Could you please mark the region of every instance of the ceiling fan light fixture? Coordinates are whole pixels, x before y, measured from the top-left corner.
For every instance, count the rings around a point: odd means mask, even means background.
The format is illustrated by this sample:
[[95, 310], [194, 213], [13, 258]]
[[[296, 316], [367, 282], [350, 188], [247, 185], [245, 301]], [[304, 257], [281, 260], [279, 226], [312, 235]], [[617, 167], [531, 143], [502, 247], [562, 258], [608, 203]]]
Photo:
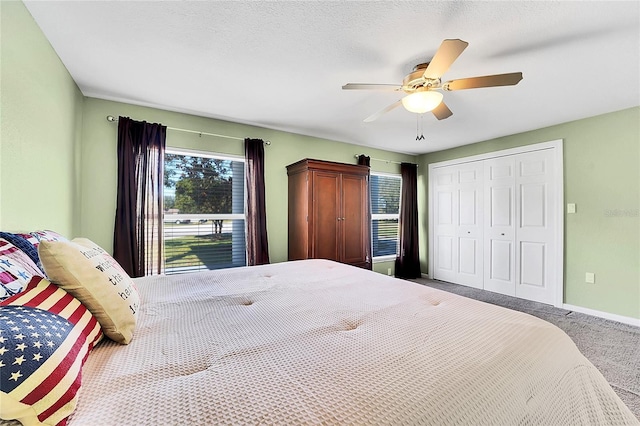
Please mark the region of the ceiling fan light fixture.
[[417, 91], [402, 98], [402, 103], [405, 109], [411, 112], [420, 114], [432, 111], [434, 109], [443, 101], [443, 97], [442, 93], [430, 90], [423, 90], [421, 91]]

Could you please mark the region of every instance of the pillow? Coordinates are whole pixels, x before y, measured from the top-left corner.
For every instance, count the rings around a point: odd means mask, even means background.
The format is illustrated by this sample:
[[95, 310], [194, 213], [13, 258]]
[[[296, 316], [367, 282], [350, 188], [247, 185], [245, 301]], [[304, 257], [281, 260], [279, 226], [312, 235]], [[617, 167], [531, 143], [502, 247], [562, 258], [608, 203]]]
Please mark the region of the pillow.
[[78, 391], [81, 385], [81, 369], [89, 353], [102, 337], [99, 323], [79, 301], [42, 277], [33, 277], [23, 292], [0, 303], [0, 411], [0, 418], [7, 420], [17, 419], [25, 425], [42, 424], [66, 424], [66, 418], [75, 410]]
[[39, 231], [35, 231], [28, 234], [22, 233], [14, 233], [0, 232], [0, 237], [5, 239], [24, 252], [42, 272], [38, 275], [44, 275], [44, 271], [41, 264], [37, 250], [40, 241], [68, 241], [68, 239], [56, 232], [49, 230], [43, 230]]
[[38, 242], [45, 241], [69, 241], [68, 239], [56, 232], [49, 230], [43, 230], [39, 231], [31, 232], [30, 235], [36, 238]]
[[22, 291], [32, 277], [43, 275], [42, 271], [35, 265], [27, 255], [4, 238], [0, 238], [0, 301], [5, 299]]
[[87, 239], [77, 238], [71, 241], [41, 241], [38, 250], [45, 272], [50, 280], [67, 291], [83, 303], [99, 321], [106, 336], [121, 344], [128, 344], [132, 339], [137, 317], [137, 311], [140, 303], [138, 293], [132, 280], [114, 259], [104, 249]]
[[[36, 251], [38, 246], [41, 241], [69, 241], [68, 239], [56, 232], [49, 230], [43, 230], [39, 231], [35, 231], [28, 234], [33, 238], [30, 241], [36, 240], [34, 244]], [[36, 263], [38, 267], [44, 271], [44, 269], [38, 255], [38, 260]]]
[[4, 232], [0, 232], [0, 238], [3, 238], [24, 252], [32, 260], [34, 264], [38, 265], [39, 261], [37, 250], [38, 241], [36, 237], [29, 234], [24, 234], [20, 233], [16, 234]]

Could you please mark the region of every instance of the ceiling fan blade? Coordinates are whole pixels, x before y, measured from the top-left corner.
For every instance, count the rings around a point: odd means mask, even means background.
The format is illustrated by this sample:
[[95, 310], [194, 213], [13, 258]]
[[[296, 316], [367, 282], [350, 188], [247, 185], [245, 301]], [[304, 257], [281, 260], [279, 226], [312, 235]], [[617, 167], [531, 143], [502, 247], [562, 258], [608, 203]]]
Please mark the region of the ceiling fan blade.
[[384, 114], [394, 109], [402, 104], [402, 100], [401, 99], [388, 106], [382, 110], [373, 114], [365, 119], [364, 118], [364, 122], [370, 122], [374, 121]]
[[459, 79], [450, 81], [443, 84], [443, 89], [449, 91], [498, 86], [506, 86], [515, 85], [522, 80], [523, 77], [521, 72], [514, 73], [511, 73], [485, 76]]
[[398, 85], [388, 84], [367, 84], [353, 83], [349, 83], [342, 86], [342, 90], [371, 90], [394, 91], [399, 91], [402, 87]]
[[446, 104], [442, 101], [436, 108], [432, 110], [432, 112], [437, 119], [440, 120], [446, 119], [452, 115], [451, 111]]
[[468, 45], [468, 43], [459, 39], [445, 39], [435, 54], [424, 73], [424, 78], [436, 79], [441, 77], [464, 50]]

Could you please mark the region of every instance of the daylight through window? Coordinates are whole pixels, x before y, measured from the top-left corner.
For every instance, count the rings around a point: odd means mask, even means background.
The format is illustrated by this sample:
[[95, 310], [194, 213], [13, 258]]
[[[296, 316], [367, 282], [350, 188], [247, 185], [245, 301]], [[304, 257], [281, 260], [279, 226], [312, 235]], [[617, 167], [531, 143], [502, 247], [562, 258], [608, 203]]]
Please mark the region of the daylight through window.
[[164, 188], [164, 245], [165, 259], [164, 272], [168, 274], [234, 267], [246, 266], [244, 199], [244, 159], [229, 158], [206, 153], [180, 151], [167, 149], [165, 153]]
[[397, 254], [399, 243], [398, 222], [399, 214], [401, 183], [401, 177], [397, 175], [376, 174], [372, 173], [370, 178], [372, 217], [372, 227], [373, 257], [394, 256]]

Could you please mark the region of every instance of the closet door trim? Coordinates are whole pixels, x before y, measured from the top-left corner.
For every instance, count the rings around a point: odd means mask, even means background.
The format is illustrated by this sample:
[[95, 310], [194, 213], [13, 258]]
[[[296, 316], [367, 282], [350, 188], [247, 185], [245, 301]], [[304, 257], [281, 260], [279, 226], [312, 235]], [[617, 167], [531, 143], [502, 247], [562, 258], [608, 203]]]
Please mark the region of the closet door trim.
[[563, 139], [550, 141], [482, 154], [434, 163], [428, 165], [428, 271], [427, 278], [433, 278], [432, 274], [434, 262], [434, 201], [434, 192], [433, 183], [436, 169], [443, 167], [490, 159], [543, 150], [553, 150], [554, 156], [555, 178], [555, 195], [557, 208], [551, 214], [555, 215], [557, 226], [557, 231], [554, 237], [554, 241], [556, 245], [556, 250], [555, 291], [554, 306], [562, 308], [564, 301], [564, 194]]

